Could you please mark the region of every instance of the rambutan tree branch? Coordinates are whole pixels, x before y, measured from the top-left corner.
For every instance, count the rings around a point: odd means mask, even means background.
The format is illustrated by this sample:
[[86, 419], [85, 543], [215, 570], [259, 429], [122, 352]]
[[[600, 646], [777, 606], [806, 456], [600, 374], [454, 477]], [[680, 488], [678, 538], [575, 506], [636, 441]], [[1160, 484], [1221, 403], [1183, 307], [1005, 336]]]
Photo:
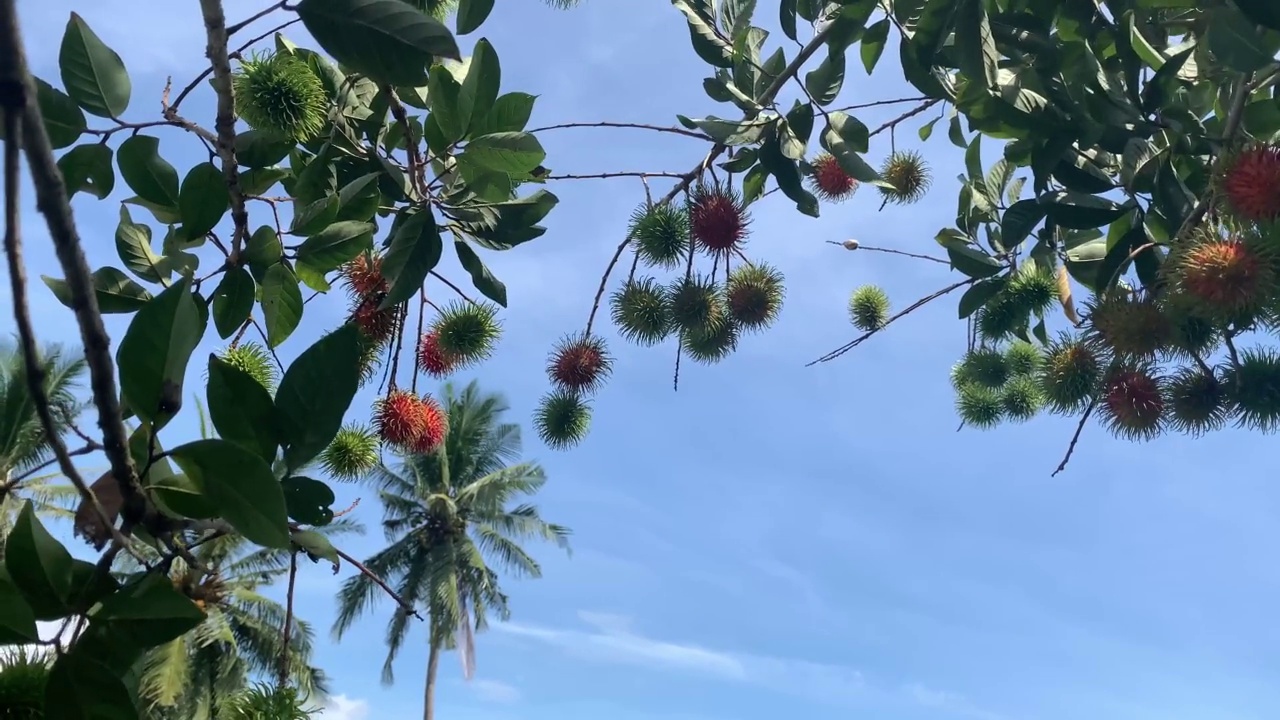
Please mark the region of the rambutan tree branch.
[[226, 36], [231, 36], [260, 19], [278, 10], [283, 9], [287, 6], [287, 2], [281, 1], [273, 4], [244, 20], [227, 27]]
[[1078, 422], [1065, 454], [1063, 458], [1057, 467], [1051, 475], [1053, 477], [1064, 471], [1067, 467], [1073, 455], [1084, 428], [1097, 405], [1097, 399], [1089, 403]]
[[714, 141], [705, 134], [677, 127], [660, 126], [651, 124], [604, 121], [598, 122], [571, 122], [539, 127], [526, 131], [532, 133], [536, 133], [559, 129], [582, 128], [616, 128], [646, 130], [661, 133], [675, 134], [709, 142]]
[[806, 364], [805, 367], [809, 367], [836, 359], [859, 345], [866, 340], [885, 329], [898, 320], [933, 301], [958, 289], [976, 283], [977, 279], [971, 278], [953, 284], [922, 298], [895, 315], [887, 319], [883, 325], [876, 329], [867, 332], [857, 338], [819, 358]]
[[[1231, 144], [1240, 128], [1243, 118], [1243, 111], [1250, 93], [1253, 73], [1246, 73], [1238, 82], [1234, 90], [1223, 126], [1222, 142], [1225, 148]], [[1202, 220], [1212, 205], [1215, 193], [1211, 189], [1203, 194], [1173, 236], [1175, 242], [1183, 237]], [[1222, 153], [1215, 159], [1213, 165], [1216, 169], [1221, 161]]]
[[[950, 266], [950, 261], [948, 260], [926, 255], [907, 252], [893, 249], [868, 246], [852, 241], [839, 242], [827, 240], [827, 243], [843, 247], [849, 250], [862, 250], [874, 252], [879, 252], [898, 255], [933, 262]], [[853, 243], [851, 247], [849, 243]]]
[[541, 179], [548, 180], [582, 180], [628, 178], [653, 178], [657, 177], [676, 178], [683, 178], [686, 173], [662, 171], [619, 171], [590, 174], [570, 174], [548, 175]]

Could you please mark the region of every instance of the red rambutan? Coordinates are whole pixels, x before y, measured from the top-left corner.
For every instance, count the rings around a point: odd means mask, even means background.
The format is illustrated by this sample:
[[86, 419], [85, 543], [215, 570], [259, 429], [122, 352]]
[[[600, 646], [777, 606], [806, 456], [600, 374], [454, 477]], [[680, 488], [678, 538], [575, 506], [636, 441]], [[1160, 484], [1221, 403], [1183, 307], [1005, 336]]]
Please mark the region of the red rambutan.
[[380, 438], [385, 442], [396, 447], [411, 448], [425, 432], [426, 420], [422, 402], [413, 393], [397, 390], [391, 392], [376, 403], [373, 419], [374, 426]]
[[591, 392], [611, 373], [612, 359], [608, 354], [603, 340], [595, 336], [583, 335], [567, 338], [561, 341], [552, 354], [548, 362], [547, 371], [550, 378], [556, 385], [565, 390], [577, 392]]
[[812, 169], [809, 179], [809, 184], [811, 188], [820, 199], [830, 202], [841, 202], [853, 196], [857, 190], [859, 185], [857, 180], [844, 171], [834, 156], [828, 153], [823, 153], [816, 158], [811, 165]]
[[380, 293], [375, 293], [358, 302], [352, 312], [351, 320], [360, 330], [367, 339], [375, 343], [382, 343], [389, 339], [395, 330], [396, 322], [395, 310], [391, 308], [383, 310], [378, 308], [383, 298]]
[[414, 453], [423, 454], [430, 454], [442, 445], [448, 432], [448, 422], [447, 415], [437, 402], [429, 396], [424, 396], [418, 400], [420, 420], [420, 433], [409, 446]]
[[1280, 147], [1272, 145], [1254, 145], [1238, 152], [1227, 165], [1222, 173], [1221, 186], [1232, 211], [1240, 218], [1249, 221], [1268, 221], [1280, 218]]
[[382, 257], [364, 253], [343, 265], [339, 272], [344, 282], [352, 294], [358, 298], [363, 298], [375, 293], [385, 292], [388, 287], [386, 280], [382, 273]]
[[745, 239], [750, 221], [739, 195], [727, 186], [717, 183], [709, 186], [698, 187], [691, 192], [688, 205], [691, 233], [695, 242], [711, 254], [726, 253], [740, 246]]
[[456, 367], [456, 359], [450, 354], [445, 352], [440, 345], [438, 332], [431, 332], [423, 335], [420, 339], [417, 350], [417, 358], [419, 369], [433, 377], [439, 378], [449, 375]]
[[1159, 379], [1143, 369], [1123, 368], [1108, 375], [1103, 386], [1101, 399], [1105, 417], [1111, 429], [1115, 434], [1134, 440], [1151, 438], [1160, 433], [1166, 405], [1165, 395]]
[[1233, 239], [1214, 239], [1188, 248], [1182, 255], [1177, 265], [1179, 286], [1188, 295], [1216, 312], [1233, 312], [1256, 307], [1265, 300], [1272, 287], [1273, 275], [1272, 265], [1253, 248], [1247, 244]]

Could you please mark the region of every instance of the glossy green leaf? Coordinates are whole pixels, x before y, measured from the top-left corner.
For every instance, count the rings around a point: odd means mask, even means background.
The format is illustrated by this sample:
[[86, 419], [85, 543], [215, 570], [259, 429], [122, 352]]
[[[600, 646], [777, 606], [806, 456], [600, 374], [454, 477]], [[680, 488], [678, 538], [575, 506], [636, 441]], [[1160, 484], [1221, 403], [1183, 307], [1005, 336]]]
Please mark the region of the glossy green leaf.
[[255, 303], [256, 284], [249, 271], [242, 267], [236, 267], [227, 270], [213, 293], [211, 312], [215, 327], [222, 340], [232, 336], [249, 318]]
[[458, 97], [458, 113], [466, 129], [470, 129], [475, 124], [475, 118], [484, 117], [493, 108], [499, 93], [501, 78], [501, 68], [499, 58], [493, 47], [487, 39], [481, 38], [476, 44], [471, 57], [466, 76], [461, 85]]
[[44, 717], [71, 720], [139, 720], [139, 715], [127, 687], [105, 659], [101, 661], [96, 657], [97, 653], [86, 650], [67, 654], [57, 658], [50, 671], [45, 686]]
[[[297, 469], [316, 457], [331, 441], [341, 427], [343, 419], [359, 386], [360, 376], [361, 339], [358, 327], [349, 323], [323, 337], [300, 354], [285, 372], [277, 391], [275, 400], [278, 432], [285, 449], [285, 459], [289, 469]], [[316, 392], [316, 388], [324, 388], [324, 392]]]
[[[189, 478], [196, 482], [202, 494], [234, 528], [252, 542], [271, 548], [287, 549], [289, 541], [287, 517], [283, 492], [268, 463], [249, 449], [225, 439], [205, 439], [182, 445], [172, 450], [170, 456]], [[328, 392], [317, 392], [312, 388], [313, 395], [324, 395]]]
[[122, 393], [132, 411], [159, 430], [180, 410], [183, 400], [183, 384], [189, 359], [204, 334], [205, 326], [192, 294], [190, 279], [182, 278], [138, 310], [118, 347], [116, 358]]
[[495, 216], [491, 222], [466, 224], [466, 231], [483, 247], [493, 250], [507, 250], [541, 236], [546, 230], [538, 224], [558, 203], [558, 197], [546, 190], [540, 190], [526, 197], [487, 205], [484, 208]]
[[4, 566], [0, 564], [0, 645], [18, 645], [38, 642], [40, 639], [35, 615], [31, 607], [13, 582]]
[[281, 162], [288, 156], [293, 147], [289, 142], [281, 140], [273, 135], [257, 130], [251, 129], [236, 135], [234, 145], [238, 165], [248, 168], [265, 168]]
[[733, 47], [722, 38], [715, 28], [713, 19], [699, 8], [703, 3], [694, 0], [672, 0], [672, 4], [685, 15], [694, 51], [705, 62], [715, 67], [733, 68]]
[[988, 254], [975, 247], [958, 243], [950, 243], [946, 248], [952, 267], [968, 277], [973, 278], [987, 278], [1000, 272], [1005, 266]]
[[495, 0], [460, 0], [455, 13], [456, 31], [458, 35], [466, 35], [478, 29], [485, 21], [493, 10]]
[[95, 143], [75, 147], [60, 157], [57, 163], [67, 188], [68, 196], [72, 197], [79, 192], [85, 192], [101, 200], [110, 195], [115, 185], [115, 173], [113, 165], [113, 151], [108, 145]]
[[319, 45], [341, 64], [376, 81], [396, 85], [417, 86], [425, 84], [427, 67], [434, 57], [461, 60], [456, 40], [443, 24], [401, 0], [300, 0], [295, 9], [306, 28]]
[[861, 183], [880, 183], [879, 172], [867, 164], [857, 151], [858, 147], [866, 148], [869, 142], [869, 134], [865, 126], [854, 118], [838, 111], [829, 113], [829, 122], [820, 137], [821, 146], [833, 156], [844, 171]]
[[269, 347], [275, 348], [285, 341], [298, 327], [303, 313], [303, 300], [297, 279], [291, 271], [281, 263], [277, 263], [266, 270], [261, 281], [261, 304]]
[[470, 115], [463, 115], [460, 98], [462, 91], [462, 85], [446, 67], [438, 65], [431, 69], [428, 84], [428, 94], [431, 106], [430, 120], [439, 128], [446, 146], [457, 142], [465, 137]]
[[136, 206], [147, 210], [157, 222], [167, 225], [175, 225], [181, 223], [181, 217], [176, 205], [169, 206], [155, 203], [136, 196], [122, 200], [124, 204]]
[[1105, 226], [1131, 209], [1131, 204], [1120, 204], [1104, 198], [1067, 191], [1055, 191], [1043, 196], [1039, 200], [1044, 206], [1049, 217], [1061, 227], [1073, 229], [1091, 229]]
[[1009, 277], [1003, 275], [998, 277], [991, 277], [975, 283], [967, 289], [960, 299], [958, 309], [959, 320], [970, 317], [996, 295], [1007, 283]]
[[882, 54], [887, 41], [890, 28], [889, 18], [884, 18], [867, 28], [861, 39], [860, 48], [861, 59], [868, 74], [872, 74]]
[[470, 275], [474, 287], [486, 297], [503, 307], [507, 307], [507, 287], [492, 274], [475, 251], [465, 241], [455, 240], [455, 251], [461, 265]]
[[1272, 30], [1280, 31], [1280, 7], [1272, 0], [1233, 0], [1234, 3], [1247, 18], [1256, 24]]
[[[1224, 7], [1211, 10], [1206, 25], [1205, 41], [1216, 57], [1230, 69], [1240, 72], [1252, 72], [1263, 68], [1274, 62], [1280, 47], [1280, 31], [1273, 29], [1268, 30], [1257, 27], [1261, 23], [1229, 8]], [[1242, 11], [1246, 8], [1247, 2], [1238, 4]], [[1275, 11], [1276, 17], [1280, 18], [1280, 11]]]
[[376, 227], [371, 223], [351, 221], [339, 221], [309, 237], [300, 245], [297, 251], [298, 263], [304, 263], [315, 269], [322, 271], [332, 270], [353, 259], [363, 252], [372, 248], [372, 235]]
[[281, 262], [283, 250], [283, 246], [274, 228], [264, 224], [252, 233], [245, 246], [245, 254], [251, 274], [257, 282], [262, 283], [265, 279], [266, 272], [272, 266]]
[[806, 73], [804, 80], [805, 88], [818, 104], [825, 106], [831, 104], [839, 94], [842, 88], [846, 69], [846, 60], [843, 52], [831, 51], [814, 69]]
[[995, 91], [998, 87], [998, 65], [1000, 57], [992, 31], [984, 0], [958, 0], [956, 9], [955, 28], [955, 40], [960, 69], [972, 82], [981, 82], [988, 91]]
[[[35, 78], [37, 89], [37, 103], [40, 110], [44, 126], [52, 148], [56, 150], [72, 145], [83, 135], [87, 127], [86, 119], [80, 107], [67, 95], [39, 78]], [[0, 139], [4, 138], [3, 130], [0, 130]]]
[[[108, 266], [95, 271], [91, 276], [99, 309], [104, 314], [121, 314], [135, 312], [153, 298], [149, 292], [118, 269]], [[41, 275], [41, 279], [61, 304], [69, 308], [73, 305], [70, 289], [64, 280]]]
[[537, 97], [520, 91], [500, 95], [495, 101], [492, 107], [483, 117], [472, 119], [470, 133], [472, 137], [504, 132], [518, 132], [526, 129]]
[[383, 261], [383, 273], [389, 284], [389, 289], [382, 303], [383, 309], [406, 301], [416, 294], [430, 272], [438, 263], [443, 252], [442, 241], [431, 209], [424, 209], [407, 217], [395, 231]]
[[126, 184], [142, 199], [162, 207], [177, 210], [179, 206], [179, 179], [176, 169], [158, 154], [159, 141], [156, 137], [145, 135], [134, 135], [123, 142], [117, 150], [116, 159], [119, 170]]
[[134, 582], [125, 585], [116, 593], [105, 599], [93, 615], [93, 622], [108, 622], [115, 630], [143, 648], [155, 647], [171, 641], [190, 631], [206, 619], [205, 613], [191, 600], [178, 591], [167, 576], [150, 572]]
[[240, 185], [243, 192], [248, 195], [264, 195], [276, 184], [290, 176], [290, 172], [278, 167], [253, 168], [240, 174]]
[[302, 206], [295, 211], [289, 233], [295, 235], [304, 237], [312, 235], [321, 231], [336, 221], [341, 205], [341, 200], [337, 194], [331, 193]]
[[355, 179], [341, 188], [338, 194], [338, 207], [337, 220], [366, 222], [372, 219], [376, 213], [381, 200], [377, 182], [382, 173], [370, 173]]
[[324, 559], [331, 563], [336, 573], [340, 562], [340, 557], [337, 550], [326, 536], [314, 530], [296, 530], [291, 533], [291, 538], [294, 545], [299, 548], [314, 562]]
[[130, 102], [131, 84], [128, 73], [119, 55], [104, 44], [78, 13], [72, 12], [62, 38], [58, 60], [62, 81], [67, 93], [87, 112], [104, 118], [119, 118], [126, 110]]
[[1001, 239], [1006, 248], [1013, 248], [1025, 241], [1045, 217], [1046, 213], [1046, 207], [1033, 199], [1017, 201], [1007, 208], [1001, 220]]
[[269, 463], [274, 461], [278, 444], [274, 421], [274, 402], [268, 390], [246, 372], [210, 354], [208, 362], [207, 400], [209, 417], [220, 438], [238, 443], [261, 457]]
[[122, 204], [119, 211], [119, 221], [115, 234], [115, 242], [118, 255], [125, 268], [143, 280], [154, 283], [161, 283], [168, 279], [170, 273], [163, 268], [163, 259], [155, 253], [152, 247], [152, 234], [149, 226], [133, 222], [127, 206]]
[[542, 164], [546, 155], [540, 143], [534, 135], [523, 132], [507, 132], [490, 134], [474, 138], [467, 143], [464, 155], [471, 162], [489, 171], [517, 175], [526, 175]]
[[332, 508], [336, 498], [331, 488], [323, 482], [302, 476], [292, 476], [281, 481], [289, 517], [299, 523], [314, 526], [323, 526], [332, 522], [334, 515]]
[[63, 616], [67, 611], [67, 604], [73, 588], [73, 560], [69, 552], [47, 530], [36, 515], [32, 501], [25, 501], [6, 537], [4, 564], [9, 577], [38, 620], [52, 620]]

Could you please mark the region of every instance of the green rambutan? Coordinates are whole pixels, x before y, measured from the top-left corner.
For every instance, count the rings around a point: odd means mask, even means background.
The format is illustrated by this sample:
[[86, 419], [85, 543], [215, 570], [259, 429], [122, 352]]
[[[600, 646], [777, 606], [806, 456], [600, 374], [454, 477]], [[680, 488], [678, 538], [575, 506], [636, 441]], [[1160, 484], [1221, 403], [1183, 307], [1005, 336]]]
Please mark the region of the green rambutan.
[[379, 461], [379, 443], [377, 435], [367, 427], [352, 424], [343, 427], [321, 454], [319, 460], [321, 466], [327, 474], [337, 479], [347, 481], [357, 480], [369, 473]]
[[739, 331], [735, 322], [725, 314], [719, 314], [713, 321], [698, 329], [684, 331], [681, 336], [681, 344], [684, 351], [691, 359], [704, 364], [713, 364], [722, 360], [736, 349], [739, 338]]
[[1012, 275], [1000, 293], [1020, 307], [1024, 308], [1028, 314], [1042, 315], [1058, 298], [1058, 282], [1054, 272], [1039, 268], [1032, 270], [1020, 271]]
[[1234, 215], [1247, 222], [1262, 222], [1280, 219], [1280, 148], [1273, 144], [1259, 144], [1248, 146], [1236, 152], [1224, 165], [1219, 178], [1219, 183], [1228, 207]]
[[632, 215], [630, 231], [639, 258], [647, 265], [667, 269], [674, 269], [687, 260], [690, 244], [690, 219], [686, 208], [668, 204], [652, 205], [644, 204], [637, 208]]
[[237, 114], [253, 129], [293, 142], [306, 142], [320, 133], [326, 124], [329, 101], [321, 81], [305, 61], [286, 53], [261, 53], [242, 60], [232, 79]]
[[880, 171], [880, 178], [892, 187], [877, 186], [885, 201], [901, 205], [913, 204], [921, 199], [929, 190], [932, 180], [929, 167], [920, 153], [911, 150], [894, 152], [886, 159]]
[[960, 387], [971, 384], [990, 389], [997, 389], [1004, 385], [1010, 377], [1010, 369], [1004, 354], [992, 348], [976, 348], [965, 353], [952, 372], [953, 385]]
[[739, 328], [749, 330], [765, 329], [775, 321], [780, 311], [785, 294], [783, 275], [770, 265], [763, 263], [749, 263], [739, 266], [730, 272], [726, 285], [725, 302], [730, 316]]
[[1274, 294], [1276, 286], [1275, 258], [1261, 242], [1250, 242], [1247, 235], [1223, 237], [1213, 229], [1203, 229], [1193, 235], [1189, 242], [1172, 255], [1170, 266], [1175, 289], [1209, 317], [1220, 317], [1255, 312], [1264, 306]]
[[856, 193], [859, 183], [842, 168], [834, 156], [828, 153], [822, 153], [813, 160], [808, 178], [808, 183], [812, 191], [823, 201], [838, 203], [848, 199]]
[[591, 418], [591, 406], [578, 394], [557, 389], [542, 398], [534, 415], [534, 426], [539, 437], [550, 448], [558, 450], [566, 449], [579, 443], [588, 434]]
[[978, 334], [984, 339], [994, 342], [1008, 340], [1026, 332], [1032, 315], [1041, 316], [1057, 299], [1058, 288], [1056, 278], [1052, 273], [1039, 269], [1018, 272], [1012, 275], [1004, 287], [981, 308], [975, 318]]
[[1280, 427], [1280, 356], [1273, 348], [1249, 348], [1239, 353], [1238, 362], [1227, 369], [1224, 375], [1224, 382], [1238, 426], [1266, 432], [1273, 432]]
[[561, 340], [549, 358], [547, 366], [547, 374], [558, 388], [570, 392], [581, 394], [595, 391], [611, 372], [613, 361], [602, 338], [594, 335], [577, 334], [569, 336]]
[[359, 361], [360, 377], [360, 386], [362, 387], [372, 380], [381, 365], [383, 351], [387, 349], [387, 345], [383, 342], [377, 342], [361, 335], [360, 342], [360, 357]]
[[1005, 349], [1004, 358], [1010, 374], [1014, 376], [1022, 376], [1033, 375], [1038, 369], [1043, 358], [1042, 350], [1034, 344], [1020, 340], [1012, 343]]
[[674, 282], [667, 294], [670, 301], [671, 320], [674, 326], [689, 331], [699, 330], [718, 318], [723, 309], [718, 296], [718, 287], [713, 279], [696, 274], [678, 279]]
[[1227, 392], [1224, 384], [1211, 374], [1198, 367], [1179, 368], [1167, 382], [1167, 392], [1169, 400], [1169, 424], [1175, 430], [1197, 436], [1221, 428], [1227, 417]]
[[699, 185], [690, 192], [687, 207], [692, 240], [706, 253], [727, 255], [736, 249], [740, 249], [746, 239], [750, 222], [750, 218], [739, 194], [729, 185], [717, 181], [708, 185]]
[[247, 374], [274, 395], [278, 379], [278, 369], [270, 352], [260, 345], [254, 342], [243, 342], [231, 347], [226, 348], [217, 354], [220, 359]]
[[1046, 403], [1054, 411], [1065, 414], [1077, 412], [1085, 406], [1097, 389], [1101, 374], [1101, 364], [1095, 350], [1089, 346], [1063, 334], [1058, 340], [1050, 345], [1039, 368], [1038, 376]]
[[671, 309], [666, 288], [657, 283], [653, 278], [645, 277], [628, 281], [611, 295], [611, 313], [613, 322], [624, 338], [639, 345], [652, 346], [664, 340], [671, 332]]
[[1173, 334], [1173, 329], [1169, 318], [1159, 305], [1147, 298], [1128, 293], [1116, 293], [1091, 302], [1086, 317], [1092, 339], [1121, 358], [1143, 360], [1151, 358], [1170, 344]]
[[1161, 378], [1145, 367], [1130, 366], [1116, 368], [1107, 374], [1103, 382], [1098, 409], [1104, 422], [1112, 433], [1118, 437], [1136, 441], [1152, 439], [1160, 433], [1165, 422], [1166, 398]]
[[1004, 407], [1000, 395], [994, 390], [974, 384], [967, 384], [957, 388], [956, 410], [964, 425], [984, 429], [991, 429], [998, 425], [1004, 417]]
[[1163, 310], [1170, 323], [1170, 335], [1166, 352], [1173, 357], [1202, 358], [1217, 346], [1219, 337], [1218, 329], [1214, 322], [1204, 317], [1184, 298], [1174, 296], [1169, 298], [1163, 305]]
[[858, 329], [869, 333], [880, 330], [888, 323], [890, 310], [890, 301], [884, 290], [877, 286], [867, 285], [856, 289], [851, 296], [848, 305], [848, 310], [851, 322]]
[[436, 335], [439, 350], [452, 361], [454, 369], [483, 361], [491, 355], [501, 333], [501, 325], [497, 317], [497, 308], [490, 303], [462, 301], [455, 301], [442, 308], [431, 326], [430, 332]]
[[1033, 418], [1045, 404], [1045, 400], [1042, 389], [1035, 378], [1025, 375], [1019, 375], [1010, 380], [1000, 391], [1000, 399], [1005, 417], [1015, 421], [1024, 421]]
[[40, 650], [17, 646], [6, 649], [5, 657], [0, 657], [0, 716], [14, 720], [42, 720], [45, 716], [45, 692], [53, 658]]

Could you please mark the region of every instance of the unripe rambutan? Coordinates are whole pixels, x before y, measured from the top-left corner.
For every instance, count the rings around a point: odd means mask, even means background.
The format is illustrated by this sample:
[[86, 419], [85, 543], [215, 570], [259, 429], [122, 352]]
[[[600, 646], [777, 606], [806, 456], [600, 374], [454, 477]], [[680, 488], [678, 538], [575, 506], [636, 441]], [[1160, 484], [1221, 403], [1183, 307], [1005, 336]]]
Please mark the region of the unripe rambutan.
[[1092, 339], [1121, 358], [1143, 360], [1151, 358], [1170, 344], [1174, 332], [1169, 318], [1154, 301], [1129, 293], [1116, 293], [1101, 299], [1095, 298], [1087, 312], [1086, 322], [1089, 327]]
[[552, 449], [565, 449], [578, 443], [588, 434], [591, 417], [591, 407], [579, 394], [565, 391], [553, 391], [542, 398], [535, 413], [534, 420], [535, 429], [541, 440]]
[[1000, 400], [1005, 416], [1014, 421], [1024, 421], [1033, 418], [1045, 404], [1043, 393], [1037, 381], [1031, 377], [1023, 375], [1014, 377], [1000, 392]]
[[441, 351], [452, 359], [454, 368], [477, 363], [489, 357], [501, 333], [501, 326], [497, 318], [497, 308], [489, 303], [456, 301], [445, 306], [431, 325], [431, 332], [437, 335], [437, 342]]
[[253, 129], [293, 142], [304, 142], [318, 135], [325, 126], [329, 101], [322, 83], [306, 62], [292, 55], [283, 53], [264, 53], [242, 60], [232, 79], [237, 114]]
[[1280, 217], [1280, 147], [1273, 145], [1255, 144], [1239, 151], [1225, 164], [1220, 177], [1220, 186], [1229, 208], [1237, 217], [1250, 222], [1272, 221]]
[[851, 322], [857, 328], [866, 332], [876, 331], [884, 327], [889, 320], [890, 302], [886, 293], [879, 286], [867, 285], [856, 289], [851, 296], [848, 305], [848, 310]]
[[1203, 357], [1218, 344], [1219, 334], [1215, 323], [1199, 314], [1198, 310], [1183, 297], [1175, 296], [1167, 299], [1162, 308], [1170, 324], [1170, 337], [1166, 352], [1173, 357], [1192, 359]]
[[731, 354], [737, 347], [740, 332], [735, 322], [725, 314], [720, 314], [713, 321], [701, 328], [684, 332], [681, 337], [682, 350], [692, 359], [702, 364], [714, 364]]
[[425, 430], [426, 420], [420, 398], [407, 391], [395, 390], [376, 402], [373, 415], [373, 423], [380, 439], [384, 442], [395, 447], [408, 450], [416, 443]]
[[388, 288], [387, 282], [382, 273], [382, 257], [369, 253], [363, 253], [341, 267], [338, 273], [349, 291], [355, 298], [362, 299], [374, 293], [384, 293]]
[[1032, 315], [1040, 316], [1056, 301], [1058, 292], [1056, 277], [1048, 271], [1037, 269], [1015, 273], [1008, 281], [1004, 287], [981, 308], [975, 317], [978, 334], [986, 340], [994, 342], [1004, 341], [1026, 332]]
[[53, 654], [46, 655], [41, 652], [42, 648], [21, 646], [7, 650], [8, 655], [0, 669], [0, 706], [5, 712], [4, 717], [14, 720], [41, 720], [45, 718], [45, 700], [48, 681], [53, 665]]
[[723, 308], [718, 297], [718, 289], [716, 283], [710, 278], [695, 274], [675, 280], [667, 295], [670, 301], [671, 319], [675, 327], [691, 331], [700, 329], [717, 319]]
[[321, 454], [319, 459], [321, 466], [327, 474], [337, 479], [347, 481], [356, 480], [367, 474], [379, 461], [379, 448], [378, 437], [368, 428], [358, 425], [349, 425], [342, 428]]
[[1045, 401], [1054, 411], [1065, 414], [1073, 413], [1082, 409], [1095, 392], [1101, 375], [1101, 365], [1094, 349], [1064, 334], [1048, 348], [1038, 374]]
[[689, 252], [690, 238], [690, 220], [686, 208], [667, 204], [649, 206], [645, 204], [637, 208], [632, 215], [630, 231], [639, 258], [649, 266], [672, 269], [686, 261]]
[[830, 202], [841, 202], [851, 197], [856, 193], [859, 184], [857, 180], [844, 171], [834, 156], [828, 153], [822, 153], [812, 162], [808, 182], [813, 192], [822, 200]]
[[666, 288], [662, 287], [652, 278], [645, 277], [629, 281], [611, 295], [611, 313], [614, 324], [625, 339], [641, 345], [652, 346], [664, 340], [671, 331], [671, 310]]
[[1011, 375], [1016, 376], [1033, 375], [1037, 370], [1043, 358], [1042, 349], [1028, 342], [1019, 340], [1012, 343], [1005, 349], [1004, 358]]
[[420, 429], [418, 435], [411, 441], [409, 448], [412, 452], [421, 455], [428, 455], [435, 452], [444, 442], [448, 432], [448, 415], [435, 400], [429, 396], [418, 397], [418, 410], [420, 417]]
[[442, 378], [453, 372], [457, 364], [454, 356], [444, 351], [440, 346], [438, 332], [424, 333], [420, 339], [416, 351], [416, 358], [419, 370], [435, 378]]
[[1227, 395], [1225, 385], [1213, 375], [1198, 367], [1178, 369], [1166, 384], [1169, 401], [1169, 423], [1175, 430], [1193, 435], [1198, 435], [1221, 428], [1227, 416]]
[[1280, 427], [1280, 354], [1270, 348], [1249, 348], [1239, 353], [1239, 365], [1230, 367], [1225, 372], [1224, 381], [1236, 420], [1236, 425], [1265, 432], [1273, 432]]
[[270, 392], [274, 394], [278, 377], [278, 370], [270, 353], [262, 346], [254, 342], [243, 342], [233, 347], [229, 347], [218, 353], [218, 357], [225, 362], [249, 375]]
[[613, 361], [602, 338], [592, 335], [574, 335], [562, 339], [548, 360], [547, 373], [554, 384], [560, 389], [576, 393], [591, 393], [610, 375]]
[[690, 192], [687, 207], [692, 239], [697, 246], [709, 254], [727, 254], [740, 247], [746, 240], [750, 219], [739, 194], [729, 186], [718, 182], [707, 185], [700, 185]]
[[1004, 408], [999, 394], [994, 390], [974, 384], [966, 384], [957, 389], [956, 410], [964, 425], [984, 429], [990, 429], [998, 425], [1003, 418]]
[[912, 204], [918, 201], [927, 193], [932, 181], [929, 168], [921, 155], [915, 151], [899, 151], [891, 154], [885, 161], [880, 171], [880, 179], [893, 187], [877, 186], [885, 201], [902, 205]]
[[977, 348], [966, 353], [952, 371], [952, 381], [956, 388], [971, 384], [990, 389], [998, 389], [1006, 383], [1010, 375], [1010, 371], [1005, 356], [998, 351], [990, 348]]
[[361, 335], [359, 367], [360, 371], [360, 386], [362, 387], [374, 378], [381, 364], [383, 351], [389, 347], [385, 342], [376, 342]]
[[1147, 368], [1130, 366], [1117, 368], [1108, 373], [1103, 382], [1098, 408], [1104, 422], [1112, 433], [1119, 437], [1131, 440], [1148, 440], [1160, 434], [1165, 419], [1166, 399], [1160, 378]]
[[780, 311], [785, 293], [783, 275], [771, 266], [763, 263], [748, 263], [737, 267], [730, 273], [726, 283], [725, 302], [730, 316], [740, 329], [756, 330], [767, 328], [775, 321]]

